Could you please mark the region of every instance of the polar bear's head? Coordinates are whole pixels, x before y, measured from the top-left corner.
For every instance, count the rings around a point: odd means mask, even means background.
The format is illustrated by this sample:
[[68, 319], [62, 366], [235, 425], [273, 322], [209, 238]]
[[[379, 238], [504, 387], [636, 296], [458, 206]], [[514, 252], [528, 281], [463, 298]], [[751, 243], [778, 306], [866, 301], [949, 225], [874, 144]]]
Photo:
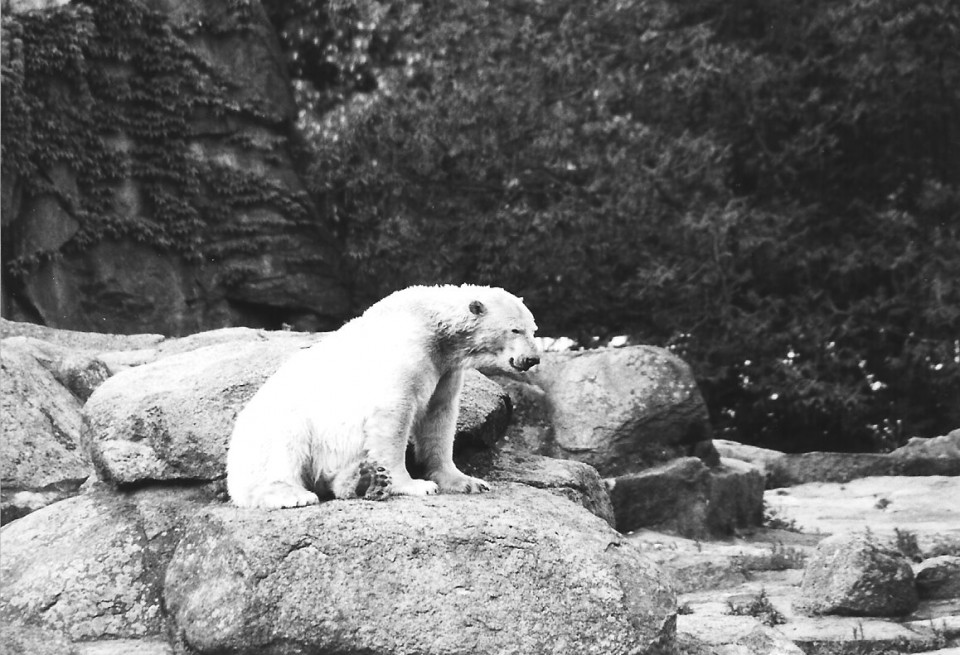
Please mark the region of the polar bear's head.
[[488, 373], [511, 373], [524, 372], [540, 362], [541, 351], [534, 338], [537, 328], [533, 315], [519, 298], [502, 289], [466, 285], [460, 288], [466, 290], [470, 299], [467, 308], [470, 313], [472, 327], [468, 339], [464, 364]]

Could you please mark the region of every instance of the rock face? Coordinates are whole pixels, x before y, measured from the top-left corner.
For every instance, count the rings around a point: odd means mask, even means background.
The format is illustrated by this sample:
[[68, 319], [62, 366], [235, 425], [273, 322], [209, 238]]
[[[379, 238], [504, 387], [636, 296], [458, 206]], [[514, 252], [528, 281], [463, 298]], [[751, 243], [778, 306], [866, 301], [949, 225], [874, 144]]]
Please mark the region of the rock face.
[[506, 383], [514, 404], [517, 419], [508, 432], [508, 439], [514, 448], [544, 455], [583, 462], [595, 467], [604, 477], [635, 472], [692, 452], [696, 444], [709, 439], [711, 435], [706, 409], [689, 367], [680, 359], [663, 349], [645, 346], [609, 348], [572, 353], [547, 353], [525, 381]]
[[833, 614], [851, 616], [898, 616], [907, 614], [917, 608], [918, 598], [913, 571], [905, 558], [899, 553], [885, 549], [872, 537], [863, 533], [848, 535], [839, 535], [823, 540], [806, 565], [800, 594], [794, 605], [797, 610], [810, 614]]
[[906, 445], [889, 453], [855, 453], [815, 452], [791, 454], [718, 439], [713, 443], [723, 457], [738, 459], [756, 464], [764, 470], [769, 488], [793, 486], [814, 482], [848, 482], [856, 479], [874, 476], [905, 476], [960, 475], [960, 430], [956, 430], [947, 435], [931, 438], [914, 438]]
[[206, 510], [189, 527], [167, 570], [164, 595], [181, 644], [192, 653], [268, 653], [337, 652], [451, 654], [460, 653], [651, 653], [671, 640], [675, 599], [664, 576], [602, 521], [561, 499], [517, 484], [480, 496], [441, 496], [426, 498], [394, 498], [384, 503], [334, 501], [296, 512], [261, 512], [225, 507]]
[[[923, 461], [952, 462], [954, 470], [960, 472], [960, 429], [952, 431], [946, 435], [930, 438], [913, 437], [905, 445], [891, 452], [890, 456], [906, 462]], [[946, 472], [939, 473], [923, 473], [924, 475], [937, 474], [951, 474]]]
[[[290, 128], [297, 111], [276, 36], [259, 2], [233, 3], [154, 0], [111, 9], [56, 2], [4, 3], [5, 101], [44, 109], [17, 115], [18, 122], [4, 130], [5, 160], [36, 163], [3, 167], [3, 262], [19, 262], [17, 276], [4, 277], [2, 315], [62, 328], [125, 333], [155, 331], [174, 336], [237, 323], [277, 329], [285, 322], [307, 330], [335, 328], [350, 314], [350, 298], [343, 283], [341, 253], [332, 234], [307, 194], [294, 162]], [[60, 34], [70, 34], [68, 43], [56, 42]], [[63, 60], [48, 57], [47, 51], [58, 52]]]
[[918, 592], [920, 599], [937, 599], [960, 598], [960, 557], [956, 556], [945, 555], [924, 560], [915, 570], [916, 582]]
[[0, 360], [3, 364], [3, 384], [0, 388], [0, 409], [4, 434], [0, 444], [0, 521], [4, 524], [39, 508], [77, 493], [79, 486], [94, 473], [86, 447], [82, 442], [82, 404], [114, 370], [106, 361], [118, 362], [131, 352], [156, 352], [151, 348], [164, 339], [159, 335], [119, 336], [56, 330], [40, 326], [0, 319]]
[[695, 457], [687, 457], [642, 472], [607, 480], [616, 519], [616, 528], [622, 532], [643, 528], [671, 531], [692, 538], [733, 534], [736, 529], [759, 525], [762, 521], [764, 478], [758, 468], [737, 460], [721, 460], [721, 466], [712, 470]]
[[163, 572], [179, 540], [184, 522], [213, 498], [209, 492], [168, 488], [121, 496], [105, 489], [52, 504], [2, 528], [3, 557], [0, 561], [0, 618], [5, 622], [20, 621], [65, 633], [73, 640], [138, 637], [163, 633], [164, 619], [161, 608]]
[[0, 442], [0, 487], [2, 491], [2, 522], [6, 523], [38, 506], [59, 498], [64, 493], [74, 492], [93, 472], [90, 461], [81, 443], [82, 422], [81, 401], [64, 386], [36, 359], [29, 345], [5, 339], [0, 349], [3, 383], [0, 395], [0, 422], [3, 426], [3, 438]]

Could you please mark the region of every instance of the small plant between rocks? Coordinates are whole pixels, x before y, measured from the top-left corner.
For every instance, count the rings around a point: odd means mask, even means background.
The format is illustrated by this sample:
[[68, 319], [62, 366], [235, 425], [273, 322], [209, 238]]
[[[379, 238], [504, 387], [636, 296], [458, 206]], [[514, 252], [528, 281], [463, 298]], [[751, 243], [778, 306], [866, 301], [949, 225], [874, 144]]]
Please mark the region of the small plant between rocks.
[[794, 519], [788, 519], [781, 516], [779, 511], [775, 508], [769, 507], [764, 504], [763, 527], [775, 530], [781, 530], [798, 533], [802, 532], [802, 529], [799, 527]]
[[763, 624], [771, 627], [786, 623], [786, 618], [781, 612], [774, 607], [764, 589], [761, 588], [759, 594], [746, 603], [738, 603], [728, 600], [727, 603], [729, 609], [728, 614], [739, 616], [751, 616], [757, 619]]
[[902, 530], [895, 527], [894, 548], [902, 554], [908, 559], [914, 562], [919, 562], [924, 559], [924, 555], [920, 549], [916, 533], [908, 530]]

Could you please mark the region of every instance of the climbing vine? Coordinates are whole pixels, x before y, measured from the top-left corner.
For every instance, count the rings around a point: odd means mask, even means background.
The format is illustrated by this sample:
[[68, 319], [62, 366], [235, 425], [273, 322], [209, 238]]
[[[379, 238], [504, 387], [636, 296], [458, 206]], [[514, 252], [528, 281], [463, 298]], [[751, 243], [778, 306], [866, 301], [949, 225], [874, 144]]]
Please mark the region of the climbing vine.
[[[267, 176], [227, 166], [205, 152], [205, 143], [224, 144], [270, 163], [278, 162], [277, 142], [255, 141], [238, 134], [197, 135], [206, 123], [224, 124], [229, 115], [259, 116], [261, 112], [252, 102], [241, 106], [221, 72], [193, 51], [186, 40], [201, 31], [212, 35], [249, 30], [254, 16], [247, 1], [233, 0], [212, 21], [198, 15], [184, 27], [173, 28], [166, 16], [135, 2], [84, 0], [55, 10], [28, 13], [4, 20], [4, 39], [9, 45], [2, 70], [2, 165], [5, 179], [15, 179], [25, 200], [51, 194], [80, 226], [62, 250], [83, 250], [103, 240], [125, 238], [177, 253], [189, 260], [218, 259], [236, 252], [255, 252], [261, 239], [273, 240], [271, 225], [259, 225], [254, 218], [241, 227], [230, 225], [237, 209], [269, 208], [295, 224], [309, 224], [309, 200]], [[58, 252], [5, 253], [6, 272], [24, 276], [33, 266]], [[234, 246], [216, 239], [246, 236]]]

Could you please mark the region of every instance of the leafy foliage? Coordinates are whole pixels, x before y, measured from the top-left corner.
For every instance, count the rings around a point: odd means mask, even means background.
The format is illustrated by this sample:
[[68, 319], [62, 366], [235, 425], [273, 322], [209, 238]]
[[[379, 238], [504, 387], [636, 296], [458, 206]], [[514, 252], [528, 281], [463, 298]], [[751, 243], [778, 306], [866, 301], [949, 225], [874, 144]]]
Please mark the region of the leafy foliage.
[[[526, 297], [546, 334], [576, 336], [585, 344], [595, 335], [623, 334], [672, 348], [692, 364], [721, 435], [789, 450], [859, 450], [894, 446], [907, 435], [943, 433], [960, 423], [960, 185], [960, 50], [960, 8], [948, 0], [929, 2], [842, 0], [821, 3], [745, 0], [554, 2], [473, 3], [454, 0], [420, 5], [356, 0], [325, 5], [329, 21], [376, 15], [364, 25], [375, 34], [351, 47], [333, 39], [332, 60], [344, 72], [366, 51], [365, 65], [379, 71], [375, 93], [352, 86], [335, 113], [316, 106], [314, 188], [337, 223], [371, 299], [411, 282], [466, 281], [503, 285]], [[381, 69], [372, 55], [376, 33], [392, 45]]]
[[[167, 16], [138, 3], [83, 0], [58, 9], [20, 14], [4, 22], [5, 35], [9, 30], [12, 57], [4, 57], [2, 159], [5, 180], [16, 180], [26, 199], [53, 195], [80, 226], [65, 249], [82, 250], [105, 239], [131, 239], [193, 260], [216, 260], [244, 250], [261, 253], [278, 239], [254, 219], [239, 226], [233, 218], [238, 211], [251, 208], [272, 208], [294, 223], [307, 221], [308, 200], [263, 175], [221, 163], [204, 148], [216, 148], [196, 135], [198, 121], [214, 122], [242, 112], [256, 116], [258, 107], [238, 104], [230, 84], [188, 45], [189, 36], [204, 29], [245, 31], [252, 18], [249, 2], [231, 2], [215, 25], [205, 26], [201, 18], [179, 31], [172, 28]], [[5, 238], [4, 273], [20, 278], [39, 262], [59, 254], [56, 250], [11, 254]], [[237, 134], [232, 152], [270, 156], [271, 144], [247, 143]], [[75, 184], [53, 182], [56, 177], [75, 179]], [[233, 271], [237, 282], [243, 271]]]
[[763, 624], [772, 627], [786, 623], [786, 618], [771, 602], [764, 589], [761, 588], [760, 592], [755, 596], [748, 599], [746, 603], [737, 603], [732, 600], [727, 600], [728, 608], [728, 614], [739, 616], [751, 616], [757, 619]]

